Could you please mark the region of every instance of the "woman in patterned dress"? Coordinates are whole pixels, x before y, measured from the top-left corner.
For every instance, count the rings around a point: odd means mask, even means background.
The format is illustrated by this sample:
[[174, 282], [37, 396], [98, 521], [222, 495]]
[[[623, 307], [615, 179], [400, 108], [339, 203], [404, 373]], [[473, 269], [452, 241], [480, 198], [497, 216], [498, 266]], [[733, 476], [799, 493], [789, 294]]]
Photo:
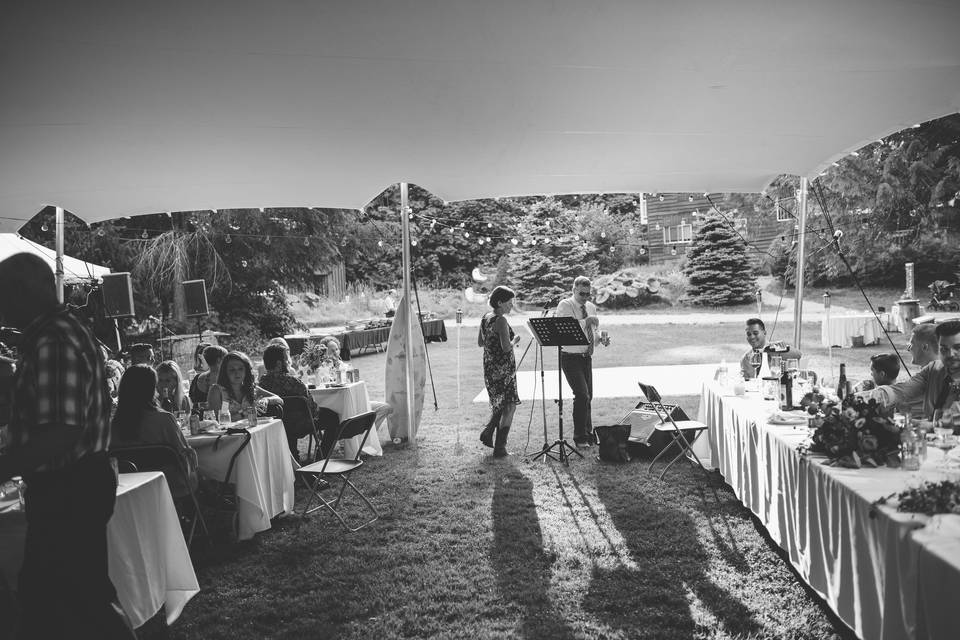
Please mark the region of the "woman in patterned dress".
[[484, 381], [487, 389], [491, 408], [491, 418], [479, 437], [483, 444], [494, 449], [494, 457], [502, 457], [508, 455], [505, 447], [516, 405], [520, 403], [517, 390], [516, 371], [514, 348], [521, 340], [514, 333], [504, 316], [512, 310], [515, 292], [508, 287], [498, 286], [491, 293], [489, 303], [493, 310], [482, 318], [478, 338], [478, 345], [483, 348]]

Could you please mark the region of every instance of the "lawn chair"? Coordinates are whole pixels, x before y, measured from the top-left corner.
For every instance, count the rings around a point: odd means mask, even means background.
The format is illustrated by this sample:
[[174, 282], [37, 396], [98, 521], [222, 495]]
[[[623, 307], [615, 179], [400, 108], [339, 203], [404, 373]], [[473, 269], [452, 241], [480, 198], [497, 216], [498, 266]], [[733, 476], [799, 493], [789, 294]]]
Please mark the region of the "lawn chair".
[[[321, 508], [327, 508], [347, 530], [354, 532], [376, 521], [380, 514], [369, 500], [350, 480], [350, 475], [364, 463], [360, 458], [361, 451], [376, 419], [376, 412], [370, 411], [342, 421], [338, 427], [336, 441], [344, 440], [363, 435], [362, 441], [353, 459], [332, 457], [332, 451], [327, 457], [295, 470], [298, 475], [309, 479], [310, 494], [300, 516], [305, 516]], [[373, 518], [354, 527], [348, 525], [339, 507], [347, 486], [359, 497], [373, 514]], [[340, 487], [335, 500], [328, 500], [320, 493], [328, 488], [336, 491], [336, 484], [339, 479]], [[320, 502], [313, 508], [314, 499]]]
[[[316, 427], [315, 418], [310, 408], [310, 404], [307, 398], [303, 396], [284, 396], [283, 401], [283, 424], [289, 441], [295, 442], [304, 437], [309, 437], [307, 456], [307, 460], [312, 462], [315, 457], [319, 457], [319, 451], [320, 435]], [[311, 452], [316, 441], [318, 452], [312, 456]], [[299, 466], [299, 461], [295, 457], [294, 462]], [[291, 449], [291, 456], [294, 458], [295, 454]]]
[[662, 423], [656, 427], [656, 431], [665, 431], [670, 437], [668, 444], [654, 457], [648, 468], [648, 473], [652, 473], [655, 463], [673, 448], [679, 449], [678, 453], [669, 461], [659, 475], [661, 480], [672, 465], [684, 456], [697, 466], [706, 474], [707, 470], [702, 464], [692, 447], [694, 443], [707, 428], [705, 424], [697, 421], [689, 420], [676, 421], [673, 416], [673, 411], [664, 407], [660, 394], [653, 386], [642, 383], [638, 383], [642, 393], [647, 402], [651, 405]]
[[180, 500], [178, 511], [187, 532], [187, 545], [190, 546], [198, 524], [205, 535], [209, 536], [209, 531], [201, 512], [194, 488], [194, 482], [191, 478], [187, 462], [176, 448], [165, 444], [146, 444], [142, 445], [116, 446], [110, 448], [109, 455], [118, 460], [118, 468], [129, 472], [146, 471], [162, 471], [167, 478], [169, 486], [173, 481], [188, 488], [187, 502], [193, 513], [185, 513], [181, 506], [184, 501]]

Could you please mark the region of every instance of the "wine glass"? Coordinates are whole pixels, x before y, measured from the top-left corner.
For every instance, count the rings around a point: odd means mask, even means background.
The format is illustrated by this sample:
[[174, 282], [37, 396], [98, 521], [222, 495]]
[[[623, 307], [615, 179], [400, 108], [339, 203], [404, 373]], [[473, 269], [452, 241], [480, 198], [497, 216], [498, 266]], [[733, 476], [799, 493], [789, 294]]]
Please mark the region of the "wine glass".
[[948, 456], [949, 451], [957, 446], [957, 437], [953, 435], [951, 428], [934, 427], [934, 432], [936, 436], [931, 443], [935, 447], [939, 449], [944, 453], [940, 463], [940, 470], [944, 472], [948, 471], [950, 464]]
[[770, 355], [769, 359], [770, 373], [771, 377], [779, 377], [782, 372], [782, 360], [781, 356], [775, 355]]

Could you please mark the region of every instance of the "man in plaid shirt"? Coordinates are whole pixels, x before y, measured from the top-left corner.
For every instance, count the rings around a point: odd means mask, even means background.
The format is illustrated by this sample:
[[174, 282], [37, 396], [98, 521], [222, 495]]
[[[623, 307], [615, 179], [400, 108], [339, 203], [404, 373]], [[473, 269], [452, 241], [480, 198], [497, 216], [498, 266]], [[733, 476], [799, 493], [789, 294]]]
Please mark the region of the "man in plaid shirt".
[[91, 330], [57, 300], [53, 273], [45, 261], [36, 255], [20, 253], [0, 262], [0, 321], [23, 331], [13, 391], [8, 452], [0, 458], [0, 481], [19, 473], [27, 483], [25, 503], [27, 526], [24, 556], [19, 582], [19, 596], [22, 607], [21, 634], [22, 638], [135, 638], [131, 626], [116, 601], [116, 593], [107, 573], [106, 527], [114, 507], [117, 479], [108, 459], [110, 399], [103, 358]]

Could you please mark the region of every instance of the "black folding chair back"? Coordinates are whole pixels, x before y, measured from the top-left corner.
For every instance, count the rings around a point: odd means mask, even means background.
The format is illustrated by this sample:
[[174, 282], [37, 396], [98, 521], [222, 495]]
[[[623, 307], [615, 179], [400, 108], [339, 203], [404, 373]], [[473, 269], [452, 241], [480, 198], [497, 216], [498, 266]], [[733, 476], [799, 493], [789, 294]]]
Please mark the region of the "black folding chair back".
[[[193, 514], [182, 514], [189, 524], [187, 539], [188, 546], [191, 544], [198, 524], [205, 535], [209, 536], [209, 532], [201, 511], [190, 475], [190, 470], [180, 451], [169, 445], [161, 444], [111, 446], [109, 455], [118, 460], [118, 468], [139, 471], [163, 471], [165, 475], [176, 474], [174, 479], [186, 486], [190, 503], [193, 509]], [[168, 478], [168, 486], [172, 479]]]
[[[302, 477], [311, 478], [313, 482], [308, 482], [310, 494], [301, 514], [303, 516], [322, 508], [328, 509], [348, 531], [356, 531], [376, 521], [379, 517], [379, 512], [366, 496], [351, 482], [350, 475], [363, 465], [360, 454], [376, 418], [376, 412], [370, 411], [342, 421], [337, 428], [337, 440], [345, 440], [363, 435], [362, 440], [353, 458], [334, 458], [332, 452], [327, 457], [295, 470]], [[339, 507], [345, 491], [348, 487], [361, 499], [372, 514], [372, 518], [356, 526], [350, 526]], [[340, 486], [335, 499], [328, 500], [320, 493], [327, 488], [335, 488], [336, 481], [340, 481]], [[314, 499], [320, 503], [313, 507]]]
[[307, 398], [302, 396], [284, 396], [283, 401], [283, 423], [288, 439], [298, 440], [304, 437], [309, 437], [308, 452], [308, 460], [312, 459], [311, 454], [314, 442], [319, 443], [321, 439], [316, 427], [315, 418], [312, 412]]

